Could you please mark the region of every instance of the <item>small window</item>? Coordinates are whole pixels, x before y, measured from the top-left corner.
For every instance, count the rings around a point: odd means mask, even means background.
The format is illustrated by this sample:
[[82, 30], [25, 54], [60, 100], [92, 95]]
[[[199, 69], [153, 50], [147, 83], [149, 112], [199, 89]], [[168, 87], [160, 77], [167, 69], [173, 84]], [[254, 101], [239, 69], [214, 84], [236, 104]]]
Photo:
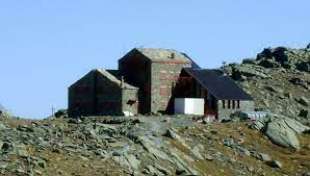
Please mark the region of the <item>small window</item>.
[[235, 104], [235, 100], [232, 100], [232, 108], [235, 109], [236, 108]]
[[128, 100], [127, 103], [127, 105], [133, 106], [137, 101], [135, 100]]
[[240, 109], [240, 100], [238, 100], [237, 103], [237, 108]]
[[228, 109], [232, 108], [231, 107], [231, 100], [228, 100]]
[[227, 108], [225, 106], [225, 100], [222, 100], [222, 105], [223, 109]]

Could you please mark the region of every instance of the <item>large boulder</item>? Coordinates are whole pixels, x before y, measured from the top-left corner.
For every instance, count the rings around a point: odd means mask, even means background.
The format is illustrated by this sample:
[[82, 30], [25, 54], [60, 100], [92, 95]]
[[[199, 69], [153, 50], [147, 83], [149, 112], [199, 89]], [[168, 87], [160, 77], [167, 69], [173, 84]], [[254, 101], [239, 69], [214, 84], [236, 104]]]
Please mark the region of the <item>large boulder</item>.
[[285, 118], [284, 121], [286, 125], [294, 131], [299, 134], [303, 133], [307, 131], [310, 131], [310, 127], [306, 126], [295, 120], [290, 118]]
[[233, 66], [232, 69], [232, 78], [235, 80], [242, 80], [243, 78], [252, 77], [260, 78], [264, 79], [265, 78], [269, 78], [269, 76], [265, 73], [263, 72], [265, 71], [256, 66], [247, 64], [246, 65], [240, 66]]
[[298, 70], [306, 72], [310, 72], [310, 62], [301, 62], [297, 64], [296, 67]]
[[[277, 120], [273, 121], [272, 121], [267, 124], [267, 127], [265, 133], [269, 138], [272, 142], [280, 146], [285, 147], [297, 149], [297, 150], [300, 149], [300, 144], [295, 131], [289, 126], [287, 124], [286, 120], [282, 119]], [[289, 124], [295, 128], [295, 126], [297, 131], [301, 130], [295, 125], [297, 124], [294, 123], [290, 123], [289, 121]]]
[[268, 48], [264, 49], [262, 53], [258, 54], [257, 59], [258, 60], [263, 60], [268, 59], [273, 60], [283, 65], [288, 62], [288, 57], [287, 53], [288, 49], [284, 47], [279, 47], [275, 48]]

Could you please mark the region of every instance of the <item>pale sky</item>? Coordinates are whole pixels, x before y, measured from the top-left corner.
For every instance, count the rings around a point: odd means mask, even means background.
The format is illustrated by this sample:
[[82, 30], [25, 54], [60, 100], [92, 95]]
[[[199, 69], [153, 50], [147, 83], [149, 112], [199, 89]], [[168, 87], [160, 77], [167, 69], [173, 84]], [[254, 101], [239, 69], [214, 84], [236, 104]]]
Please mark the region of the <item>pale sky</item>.
[[51, 107], [60, 108], [67, 108], [67, 87], [93, 68], [117, 68], [117, 60], [134, 47], [150, 47], [175, 49], [186, 53], [203, 67], [212, 68], [220, 66], [223, 61], [230, 62], [238, 62], [247, 57], [253, 57], [265, 47], [276, 46], [305, 47], [310, 41], [310, 0], [258, 0], [219, 0], [215, 1], [201, 0], [184, 1], [180, 0], [109, 0], [29, 0], [25, 1], [17, 0], [2, 0], [0, 4], [0, 82], [0, 103], [17, 115], [25, 117], [42, 118], [51, 114]]

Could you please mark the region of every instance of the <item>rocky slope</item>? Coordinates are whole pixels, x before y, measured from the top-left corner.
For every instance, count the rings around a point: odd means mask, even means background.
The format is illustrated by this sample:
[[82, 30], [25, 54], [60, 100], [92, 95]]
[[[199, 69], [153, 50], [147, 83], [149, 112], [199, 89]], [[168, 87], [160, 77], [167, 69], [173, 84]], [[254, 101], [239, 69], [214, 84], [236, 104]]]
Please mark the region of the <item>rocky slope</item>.
[[16, 119], [2, 119], [0, 125], [0, 175], [73, 175], [77, 176], [96, 175], [181, 175], [273, 175], [307, 175], [310, 171], [310, 134], [298, 134], [300, 149], [296, 150], [280, 147], [272, 143], [259, 131], [249, 128], [250, 122], [239, 122], [206, 124], [194, 121], [189, 117], [174, 116], [150, 117], [139, 117], [134, 119], [130, 118], [90, 117], [83, 120], [63, 119], [53, 119], [38, 121], [32, 121]]
[[300, 49], [293, 49], [284, 47], [270, 48], [265, 49], [254, 58], [250, 59], [245, 59], [242, 64], [233, 64], [223, 67], [223, 70], [235, 80], [249, 93], [253, 96], [256, 102], [258, 109], [284, 115], [288, 117], [296, 119], [305, 124], [310, 124], [310, 48], [309, 44], [306, 48]]

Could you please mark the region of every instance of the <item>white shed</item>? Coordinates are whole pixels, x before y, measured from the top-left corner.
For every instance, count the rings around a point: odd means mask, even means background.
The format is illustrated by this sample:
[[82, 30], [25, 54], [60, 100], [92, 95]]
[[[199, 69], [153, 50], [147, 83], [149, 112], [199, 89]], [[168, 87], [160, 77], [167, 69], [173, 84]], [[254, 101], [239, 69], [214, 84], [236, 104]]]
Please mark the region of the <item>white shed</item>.
[[176, 98], [174, 103], [175, 107], [174, 105], [175, 114], [179, 114], [196, 115], [204, 115], [204, 108], [205, 102], [203, 98]]

